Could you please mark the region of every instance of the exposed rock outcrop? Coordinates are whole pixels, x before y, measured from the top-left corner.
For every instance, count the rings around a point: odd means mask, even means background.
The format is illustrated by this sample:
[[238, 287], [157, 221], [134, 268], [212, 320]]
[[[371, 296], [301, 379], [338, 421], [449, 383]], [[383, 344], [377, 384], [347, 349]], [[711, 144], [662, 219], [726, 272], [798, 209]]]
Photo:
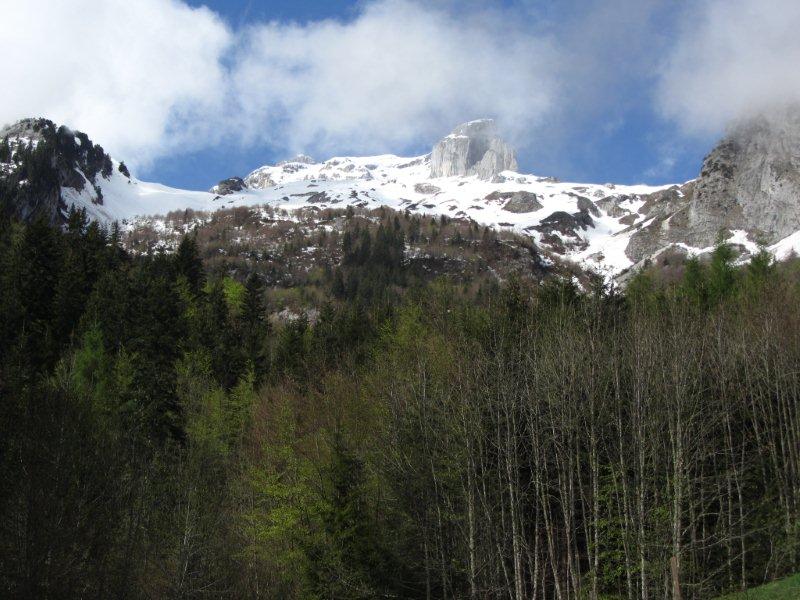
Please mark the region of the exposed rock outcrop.
[[21, 120], [0, 130], [0, 138], [9, 151], [8, 163], [0, 160], [0, 210], [18, 218], [26, 220], [43, 217], [53, 224], [63, 223], [68, 207], [64, 194], [82, 194], [87, 201], [95, 205], [103, 205], [103, 194], [99, 184], [101, 180], [110, 178], [113, 172], [113, 162], [101, 146], [92, 143], [86, 134], [71, 130], [64, 126], [58, 127], [49, 120], [39, 118]]
[[[694, 193], [695, 181], [679, 186], [673, 186], [667, 189], [635, 198], [643, 203], [636, 213], [644, 218], [633, 233], [626, 249], [626, 255], [635, 263], [652, 256], [672, 244], [685, 243], [689, 236], [688, 223], [688, 212]], [[623, 202], [633, 200], [634, 198], [622, 196]], [[620, 211], [618, 203], [615, 207]]]
[[261, 168], [251, 172], [244, 180], [245, 187], [256, 189], [264, 189], [275, 186], [276, 184], [272, 177], [271, 172], [265, 168]]
[[633, 234], [626, 250], [627, 256], [636, 263], [673, 244], [697, 248], [709, 248], [722, 239], [727, 239], [734, 230], [746, 231], [750, 240], [770, 245], [800, 230], [800, 107], [791, 107], [739, 122], [706, 157], [698, 179], [682, 186], [677, 186], [640, 198], [645, 201], [638, 212], [649, 219]]
[[533, 212], [539, 210], [543, 207], [538, 196], [534, 193], [525, 191], [509, 192], [503, 192], [495, 191], [486, 196], [484, 200], [491, 201], [506, 201], [502, 209], [506, 211], [519, 214]]
[[307, 155], [303, 154], [299, 154], [294, 157], [290, 159], [278, 162], [276, 166], [282, 166], [294, 163], [305, 164], [316, 164], [314, 159]]
[[239, 177], [232, 177], [221, 181], [210, 189], [210, 192], [222, 196], [242, 191], [247, 187], [245, 184], [243, 179]]
[[489, 181], [504, 170], [516, 171], [518, 167], [513, 149], [498, 136], [494, 120], [484, 119], [466, 123], [455, 128], [453, 132], [435, 145], [431, 155], [431, 177], [474, 176]]
[[414, 191], [420, 194], [431, 195], [439, 193], [441, 191], [440, 188], [431, 184], [423, 183], [418, 183], [414, 185]]
[[721, 230], [745, 229], [769, 243], [773, 243], [800, 229], [800, 107], [793, 107], [740, 123], [731, 132], [705, 159], [689, 211], [687, 236], [694, 245], [712, 245]]

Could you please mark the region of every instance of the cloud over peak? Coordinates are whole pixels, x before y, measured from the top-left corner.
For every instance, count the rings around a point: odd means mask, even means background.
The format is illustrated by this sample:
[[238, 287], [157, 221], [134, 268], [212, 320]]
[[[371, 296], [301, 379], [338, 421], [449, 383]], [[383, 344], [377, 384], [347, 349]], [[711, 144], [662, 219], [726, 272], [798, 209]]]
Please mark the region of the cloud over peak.
[[704, 0], [687, 13], [672, 50], [663, 66], [657, 94], [658, 104], [663, 114], [677, 122], [688, 132], [702, 134], [715, 134], [733, 121], [787, 104], [800, 102], [800, 35], [800, 2], [793, 0]]
[[26, 116], [43, 116], [87, 131], [93, 138], [132, 160], [142, 160], [182, 145], [196, 145], [208, 132], [196, 130], [204, 115], [222, 112], [222, 99], [219, 90], [225, 87], [226, 74], [219, 60], [231, 43], [233, 36], [217, 15], [205, 8], [192, 8], [177, 0], [72, 0], [68, 2], [29, 0], [22, 2], [0, 0], [0, 52], [5, 90], [0, 101], [0, 121], [7, 122]]
[[495, 116], [502, 124], [528, 129], [551, 107], [555, 85], [552, 69], [554, 50], [549, 42], [510, 27], [497, 18], [485, 18], [480, 23], [468, 18], [455, 18], [447, 11], [404, 0], [385, 0], [367, 5], [356, 20], [349, 22], [325, 21], [304, 26], [272, 23], [251, 28], [243, 36], [243, 46], [237, 53], [233, 75], [235, 98], [241, 103], [243, 123], [268, 123], [265, 134], [284, 136], [287, 144], [300, 151], [311, 146], [326, 149], [345, 148], [373, 151], [430, 140], [431, 132], [448, 130], [458, 122], [480, 116]]

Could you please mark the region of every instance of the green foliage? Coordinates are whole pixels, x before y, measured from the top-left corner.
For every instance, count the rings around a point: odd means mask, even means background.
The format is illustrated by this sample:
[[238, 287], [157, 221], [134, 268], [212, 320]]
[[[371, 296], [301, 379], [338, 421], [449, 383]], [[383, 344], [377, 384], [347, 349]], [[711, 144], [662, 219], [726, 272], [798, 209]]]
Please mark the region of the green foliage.
[[195, 237], [187, 235], [183, 239], [179, 245], [175, 257], [175, 265], [178, 275], [185, 277], [188, 283], [190, 291], [195, 295], [199, 294], [205, 283], [205, 274], [199, 254]]
[[774, 271], [774, 263], [773, 258], [770, 252], [762, 247], [757, 254], [752, 257], [746, 268], [746, 283], [751, 292], [755, 293], [761, 290], [765, 284], [769, 281]]
[[12, 154], [8, 138], [6, 136], [0, 143], [0, 163], [10, 163], [12, 156]]
[[691, 303], [696, 306], [705, 306], [708, 301], [708, 282], [707, 271], [705, 267], [696, 256], [692, 256], [686, 261], [684, 275], [681, 288], [681, 292], [687, 299]]
[[331, 291], [332, 295], [337, 298], [375, 303], [388, 301], [391, 287], [405, 285], [407, 274], [403, 268], [405, 245], [405, 236], [398, 224], [381, 223], [373, 236], [369, 229], [357, 226], [344, 232], [342, 242], [342, 267], [335, 270]]
[[634, 275], [628, 283], [625, 290], [625, 296], [632, 306], [643, 309], [655, 309], [663, 300], [663, 293], [657, 286], [652, 276], [645, 271], [640, 271]]
[[288, 321], [278, 333], [274, 355], [274, 365], [277, 372], [293, 378], [297, 381], [301, 381], [305, 378], [308, 354], [311, 347], [311, 332], [307, 315], [304, 313]]
[[229, 311], [234, 317], [239, 316], [242, 309], [245, 293], [245, 286], [229, 276], [222, 279], [222, 285], [225, 299]]
[[742, 592], [734, 593], [718, 598], [718, 600], [793, 600], [800, 597], [800, 573], [782, 580], [770, 583]]
[[712, 253], [708, 276], [708, 283], [707, 287], [709, 296], [709, 301], [713, 303], [719, 303], [731, 294], [735, 285], [736, 273], [733, 263], [735, 254], [731, 246], [721, 242]]

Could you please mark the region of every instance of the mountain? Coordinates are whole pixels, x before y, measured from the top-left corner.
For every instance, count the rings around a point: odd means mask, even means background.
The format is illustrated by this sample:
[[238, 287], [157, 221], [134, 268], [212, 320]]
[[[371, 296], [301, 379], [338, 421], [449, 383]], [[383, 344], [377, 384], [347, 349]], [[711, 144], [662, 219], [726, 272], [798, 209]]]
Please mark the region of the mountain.
[[[359, 207], [369, 209], [384, 206], [397, 210], [459, 219], [528, 236], [545, 255], [572, 262], [610, 278], [618, 277], [634, 266], [655, 262], [667, 256], [708, 253], [719, 239], [736, 244], [745, 259], [763, 243], [781, 257], [800, 245], [800, 112], [790, 110], [738, 124], [705, 159], [699, 178], [683, 184], [662, 186], [567, 183], [551, 178], [519, 173], [513, 149], [498, 135], [494, 122], [486, 119], [464, 123], [435, 145], [430, 154], [413, 157], [386, 155], [363, 157], [335, 157], [320, 163], [305, 155], [258, 168], [243, 178], [232, 176], [205, 192], [186, 191], [138, 180], [85, 136], [43, 120], [25, 120], [0, 131], [9, 151], [0, 156], [0, 174], [5, 201], [13, 213], [25, 219], [42, 212], [55, 223], [70, 206], [85, 208], [92, 218], [108, 223], [116, 220], [129, 229], [144, 215], [162, 215], [177, 210], [214, 211], [221, 208], [264, 205], [283, 210]], [[20, 148], [40, 157], [38, 162], [19, 159]], [[38, 167], [43, 185], [29, 175]]]
[[724, 138], [705, 158], [699, 178], [674, 190], [671, 195], [649, 199], [640, 211], [650, 218], [633, 233], [628, 253], [634, 262], [651, 257], [671, 248], [697, 252], [710, 248], [720, 240], [735, 244], [746, 255], [756, 251], [759, 245], [765, 245], [780, 258], [800, 247], [800, 127], [800, 108], [793, 107], [738, 122]]
[[100, 181], [111, 177], [114, 165], [101, 146], [93, 144], [85, 134], [72, 132], [65, 127], [56, 127], [52, 122], [42, 119], [26, 119], [0, 130], [0, 182], [2, 193], [3, 206], [15, 216], [24, 219], [42, 217], [52, 223], [58, 223], [68, 206], [77, 202], [90, 208], [103, 206], [103, 194], [99, 185]]
[[0, 209], [18, 218], [31, 219], [42, 216], [53, 224], [63, 222], [69, 208], [84, 209], [90, 218], [108, 225], [116, 221], [123, 223], [138, 215], [162, 214], [189, 206], [212, 206], [208, 202], [213, 196], [207, 193], [179, 190], [158, 184], [142, 182], [131, 176], [125, 164], [111, 159], [101, 146], [94, 144], [83, 132], [76, 132], [45, 119], [25, 119], [0, 130]]

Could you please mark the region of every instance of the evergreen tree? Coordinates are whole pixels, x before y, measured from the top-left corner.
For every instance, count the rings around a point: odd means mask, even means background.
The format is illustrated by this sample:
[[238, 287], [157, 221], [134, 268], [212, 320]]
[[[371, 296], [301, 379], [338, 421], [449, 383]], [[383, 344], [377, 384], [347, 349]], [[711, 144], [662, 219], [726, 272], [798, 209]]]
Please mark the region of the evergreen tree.
[[712, 254], [709, 270], [708, 288], [709, 300], [714, 303], [718, 303], [730, 295], [734, 287], [736, 274], [733, 262], [735, 255], [733, 248], [729, 245], [721, 242], [715, 249]]
[[205, 275], [201, 259], [200, 258], [195, 235], [187, 235], [182, 238], [175, 256], [175, 262], [177, 273], [185, 277], [189, 285], [190, 290], [196, 295], [200, 293], [205, 282]]
[[246, 359], [254, 370], [258, 379], [262, 378], [267, 362], [266, 341], [270, 328], [266, 313], [266, 308], [264, 296], [264, 285], [260, 277], [254, 273], [247, 278], [243, 297], [240, 316], [242, 343]]
[[0, 163], [7, 163], [11, 162], [11, 155], [12, 155], [8, 137], [6, 136], [0, 143]]
[[705, 306], [708, 299], [708, 289], [706, 272], [704, 267], [696, 256], [691, 256], [685, 263], [683, 279], [681, 284], [681, 288], [684, 295], [689, 300], [696, 306]]

